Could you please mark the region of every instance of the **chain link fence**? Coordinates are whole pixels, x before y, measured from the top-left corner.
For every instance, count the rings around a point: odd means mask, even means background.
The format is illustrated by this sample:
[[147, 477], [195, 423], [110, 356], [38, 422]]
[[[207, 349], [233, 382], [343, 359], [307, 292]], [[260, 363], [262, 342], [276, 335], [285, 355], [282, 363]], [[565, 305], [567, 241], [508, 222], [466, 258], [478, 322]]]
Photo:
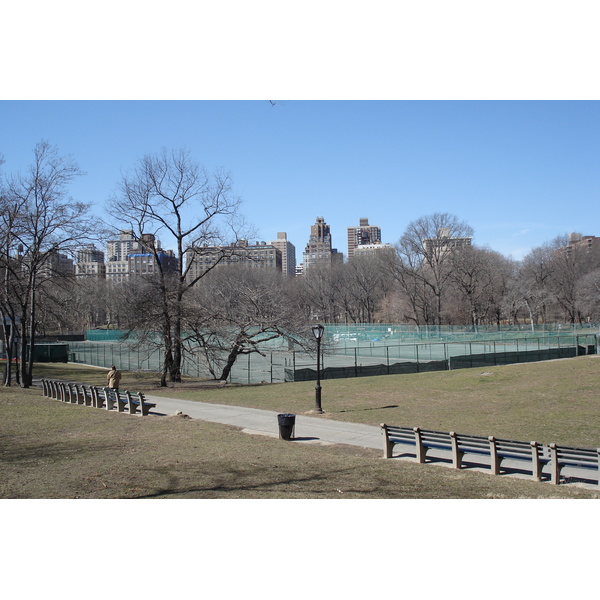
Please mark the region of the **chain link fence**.
[[[476, 332], [437, 329], [426, 338], [422, 338], [423, 332], [406, 330], [407, 326], [377, 325], [359, 326], [326, 326], [321, 372], [322, 379], [434, 371], [540, 361], [596, 353], [598, 348], [598, 333], [590, 328], [556, 328], [534, 332], [524, 330]], [[276, 383], [316, 379], [316, 354], [272, 348], [261, 355], [256, 353], [239, 356], [230, 374], [229, 382], [243, 384]], [[124, 339], [122, 332], [110, 331], [99, 333], [105, 336], [104, 341], [91, 341], [89, 333], [86, 342], [69, 342], [69, 361], [109, 368], [113, 364], [122, 370], [161, 372], [163, 353], [155, 348], [143, 348]], [[182, 367], [183, 375], [209, 379], [213, 376], [199, 357], [186, 354]], [[407, 336], [412, 336], [413, 342], [407, 341]]]

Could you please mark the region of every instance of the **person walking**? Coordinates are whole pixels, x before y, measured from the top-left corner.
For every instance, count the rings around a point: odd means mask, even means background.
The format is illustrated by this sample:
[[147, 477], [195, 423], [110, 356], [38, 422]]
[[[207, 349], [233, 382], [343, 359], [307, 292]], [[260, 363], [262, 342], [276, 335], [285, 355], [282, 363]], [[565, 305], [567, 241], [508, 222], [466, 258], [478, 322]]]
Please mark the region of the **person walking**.
[[118, 391], [119, 387], [119, 383], [121, 379], [121, 373], [115, 368], [114, 364], [109, 371], [107, 375], [107, 381], [108, 387], [117, 391]]

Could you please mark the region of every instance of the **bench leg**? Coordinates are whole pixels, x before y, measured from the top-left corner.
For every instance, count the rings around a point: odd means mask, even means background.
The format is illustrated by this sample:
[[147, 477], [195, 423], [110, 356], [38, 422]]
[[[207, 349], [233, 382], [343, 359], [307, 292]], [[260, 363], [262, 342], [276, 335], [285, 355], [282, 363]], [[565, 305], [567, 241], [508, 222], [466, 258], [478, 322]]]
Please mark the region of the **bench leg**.
[[500, 472], [500, 468], [501, 460], [498, 456], [497, 451], [497, 447], [495, 439], [493, 436], [489, 436], [488, 438], [490, 446], [490, 461], [491, 473], [494, 475], [498, 475]]
[[127, 390], [126, 389], [125, 393], [127, 400], [128, 410], [129, 414], [135, 414], [136, 412], [136, 406], [132, 401], [131, 393]]
[[541, 481], [541, 466], [539, 449], [537, 441], [531, 441], [532, 457], [532, 478], [537, 481]]
[[417, 462], [421, 463], [421, 464], [425, 463], [426, 459], [426, 453], [427, 449], [423, 445], [421, 432], [419, 428], [415, 427], [413, 430], [415, 434], [415, 449]]
[[114, 401], [108, 389], [109, 388], [104, 388], [103, 391], [105, 407], [108, 411], [112, 410], [114, 403]]
[[387, 439], [385, 440], [384, 441], [384, 458], [388, 459], [392, 457], [393, 453], [393, 444]]
[[551, 483], [557, 485], [560, 483], [560, 465], [558, 464], [556, 444], [554, 443], [549, 444], [551, 459]]
[[454, 469], [460, 469], [462, 465], [462, 460], [464, 453], [458, 449], [458, 442], [457, 437], [455, 432], [450, 432], [451, 443], [452, 449], [452, 461]]
[[384, 424], [380, 424], [381, 432], [384, 438], [384, 444], [383, 457], [386, 459], [391, 458], [392, 454], [393, 444], [389, 440], [389, 436]]
[[138, 398], [140, 405], [140, 409], [142, 416], [146, 416], [148, 415], [150, 410], [153, 406], [152, 407], [149, 403], [145, 403], [144, 395], [140, 392], [138, 392]]

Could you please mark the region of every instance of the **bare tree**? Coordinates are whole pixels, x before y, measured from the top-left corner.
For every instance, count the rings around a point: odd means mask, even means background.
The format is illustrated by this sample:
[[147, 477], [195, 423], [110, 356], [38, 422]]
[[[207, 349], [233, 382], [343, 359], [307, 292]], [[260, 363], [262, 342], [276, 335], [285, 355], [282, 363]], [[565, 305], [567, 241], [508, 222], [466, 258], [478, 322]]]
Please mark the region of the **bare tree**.
[[[3, 382], [5, 386], [10, 386], [12, 381], [12, 365], [14, 354], [15, 342], [17, 338], [17, 303], [12, 291], [13, 253], [15, 249], [14, 237], [16, 232], [16, 222], [19, 214], [12, 205], [3, 177], [0, 181], [0, 233], [3, 237], [0, 241], [0, 272], [2, 276], [2, 286], [0, 290], [0, 315], [2, 319], [2, 327], [6, 360], [5, 370], [3, 376]], [[4, 159], [0, 155], [0, 165], [4, 163]], [[17, 381], [20, 381], [19, 373], [17, 369]]]
[[390, 272], [407, 299], [413, 313], [410, 318], [418, 323], [441, 325], [444, 295], [447, 290], [451, 273], [449, 262], [453, 251], [467, 241], [473, 234], [472, 228], [454, 216], [446, 213], [436, 213], [432, 215], [420, 218], [410, 223], [396, 246], [397, 260], [388, 264]]
[[336, 281], [339, 275], [339, 270], [335, 267], [324, 265], [316, 265], [303, 277], [299, 281], [297, 287], [297, 297], [299, 300], [299, 304], [306, 307], [309, 321], [317, 320], [325, 322], [337, 322], [339, 317], [339, 296], [337, 289]]
[[[183, 301], [186, 293], [223, 259], [232, 253], [231, 240], [237, 241], [242, 225], [238, 211], [241, 200], [233, 194], [231, 176], [220, 172], [210, 175], [194, 161], [186, 150], [164, 150], [158, 154], [143, 156], [130, 173], [124, 175], [117, 192], [109, 202], [109, 213], [119, 222], [125, 222], [140, 242], [145, 238], [144, 245], [153, 255], [158, 268], [156, 293], [153, 304], [159, 311], [151, 325], [159, 331], [164, 358], [160, 385], [166, 386], [168, 378], [175, 382], [181, 380], [182, 355], [184, 348], [182, 337]], [[163, 263], [159, 241], [160, 234], [165, 234], [175, 241], [176, 271], [172, 276]], [[194, 269], [201, 257], [210, 251], [215, 259], [211, 267], [205, 270]], [[153, 238], [144, 235], [152, 233]]]
[[190, 332], [186, 342], [191, 352], [204, 359], [214, 377], [223, 380], [227, 379], [238, 357], [254, 353], [264, 355], [264, 349], [270, 346], [277, 340], [307, 348], [313, 347], [314, 339], [301, 312], [291, 300], [287, 289], [291, 282], [281, 274], [242, 266], [230, 266], [214, 271], [205, 279], [202, 286], [198, 286], [188, 295], [185, 313], [186, 330]]
[[[450, 272], [450, 279], [456, 292], [457, 300], [457, 309], [464, 307], [468, 309], [469, 319], [475, 331], [480, 324], [494, 320], [498, 323], [500, 319], [500, 301], [504, 291], [503, 286], [506, 280], [500, 276], [507, 266], [506, 259], [499, 254], [488, 249], [471, 246], [457, 249], [451, 253], [449, 262]], [[455, 317], [451, 322], [461, 322]]]
[[549, 244], [545, 244], [530, 251], [522, 260], [517, 279], [518, 294], [521, 305], [525, 307], [532, 331], [535, 327], [535, 323], [546, 322], [548, 306], [552, 299], [552, 294], [549, 288], [553, 269], [552, 257], [553, 249]]
[[577, 287], [577, 291], [581, 308], [588, 320], [596, 323], [600, 321], [600, 269], [596, 269], [583, 276], [578, 282]]
[[549, 283], [549, 289], [552, 293], [556, 302], [565, 316], [565, 320], [573, 324], [583, 322], [582, 307], [582, 299], [580, 295], [580, 283], [587, 274], [600, 268], [600, 252], [597, 247], [588, 248], [584, 246], [567, 246], [567, 236], [560, 236], [551, 243], [553, 250], [551, 257], [552, 267]]
[[[34, 149], [34, 159], [26, 173], [12, 176], [6, 182], [3, 201], [1, 266], [5, 273], [3, 293], [4, 299], [11, 302], [8, 317], [14, 330], [20, 329], [21, 384], [25, 387], [31, 386], [37, 321], [38, 298], [41, 288], [53, 275], [53, 261], [59, 254], [72, 252], [74, 248], [90, 239], [94, 226], [89, 217], [89, 204], [77, 202], [68, 196], [68, 187], [75, 178], [83, 174], [76, 162], [70, 157], [60, 155], [57, 148], [42, 140]], [[27, 358], [27, 345], [31, 349]]]
[[369, 323], [374, 321], [376, 313], [380, 310], [382, 302], [392, 285], [392, 280], [387, 270], [383, 268], [386, 250], [378, 250], [376, 255], [366, 254], [362, 255], [357, 252], [343, 267], [343, 284], [340, 291], [340, 295], [344, 300], [344, 310], [353, 322]]

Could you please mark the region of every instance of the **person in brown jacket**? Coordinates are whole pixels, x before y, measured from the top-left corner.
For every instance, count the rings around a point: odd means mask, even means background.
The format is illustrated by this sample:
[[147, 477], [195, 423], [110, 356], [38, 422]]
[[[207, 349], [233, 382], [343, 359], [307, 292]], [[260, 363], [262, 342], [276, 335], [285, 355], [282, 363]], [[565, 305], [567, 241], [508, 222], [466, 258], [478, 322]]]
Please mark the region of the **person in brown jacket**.
[[109, 388], [113, 389], [118, 391], [119, 387], [119, 383], [121, 379], [121, 373], [117, 370], [115, 366], [113, 365], [107, 375], [107, 383]]

